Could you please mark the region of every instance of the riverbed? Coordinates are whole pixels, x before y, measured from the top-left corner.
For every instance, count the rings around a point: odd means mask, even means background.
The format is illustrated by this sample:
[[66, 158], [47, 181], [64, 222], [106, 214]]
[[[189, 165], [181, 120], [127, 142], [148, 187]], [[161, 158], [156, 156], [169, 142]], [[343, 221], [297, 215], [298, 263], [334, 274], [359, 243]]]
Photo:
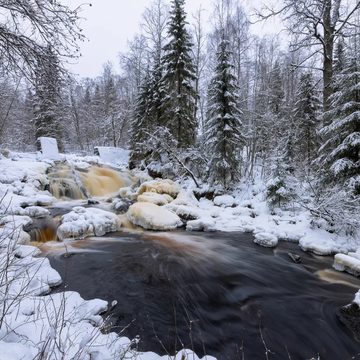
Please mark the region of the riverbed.
[[[160, 354], [172, 354], [182, 348], [192, 349], [199, 355], [211, 354], [219, 360], [232, 359], [306, 359], [317, 358], [329, 360], [346, 360], [360, 352], [360, 345], [346, 326], [339, 309], [353, 300], [355, 292], [360, 288], [360, 281], [355, 277], [332, 270], [333, 257], [321, 257], [301, 251], [296, 243], [281, 242], [276, 249], [263, 248], [253, 243], [253, 235], [241, 233], [191, 233], [183, 231], [165, 233], [121, 231], [102, 238], [91, 238], [74, 243], [66, 252], [54, 250], [48, 254], [51, 264], [61, 275], [64, 281], [55, 291], [76, 290], [85, 299], [99, 298], [111, 302], [116, 299], [117, 305], [107, 314], [110, 330], [131, 338], [139, 337], [138, 349], [142, 351], [153, 351]], [[294, 263], [288, 253], [300, 255], [301, 263]]]

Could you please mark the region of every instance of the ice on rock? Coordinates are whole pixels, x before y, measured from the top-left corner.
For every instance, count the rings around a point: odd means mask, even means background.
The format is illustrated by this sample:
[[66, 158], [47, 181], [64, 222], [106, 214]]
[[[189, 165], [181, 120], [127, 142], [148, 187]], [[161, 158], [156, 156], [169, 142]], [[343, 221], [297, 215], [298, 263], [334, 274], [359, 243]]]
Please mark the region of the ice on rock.
[[124, 188], [120, 188], [119, 193], [120, 197], [124, 199], [135, 200], [137, 199], [138, 195], [139, 194], [133, 191], [132, 187], [122, 187]]
[[333, 266], [336, 270], [341, 271], [345, 271], [355, 275], [358, 276], [360, 275], [360, 260], [351, 256], [343, 254], [336, 254], [334, 257], [334, 262]]
[[264, 232], [259, 232], [261, 233], [257, 233], [255, 236], [254, 242], [259, 245], [261, 246], [268, 247], [276, 247], [278, 243], [278, 238], [274, 235], [270, 233]]
[[227, 207], [232, 207], [236, 204], [235, 199], [233, 196], [229, 195], [222, 195], [220, 196], [216, 196], [214, 199], [214, 203], [216, 206]]
[[188, 221], [186, 226], [186, 230], [191, 231], [216, 231], [216, 225], [214, 220], [210, 217], [203, 217], [197, 220], [192, 220]]
[[50, 215], [49, 209], [48, 211], [47, 209], [37, 206], [30, 206], [23, 209], [19, 210], [18, 214], [21, 215], [25, 215], [30, 217], [39, 218], [44, 217]]
[[166, 195], [167, 194], [162, 195], [155, 192], [145, 192], [143, 193], [137, 197], [137, 201], [140, 202], [145, 202], [152, 203], [156, 205], [162, 206], [168, 204], [168, 201], [164, 195]]
[[174, 201], [173, 200], [172, 205], [183, 205], [188, 206], [197, 207], [199, 206], [199, 202], [194, 195], [190, 193], [183, 190], [181, 190]]
[[169, 204], [165, 206], [169, 211], [170, 211], [174, 213], [180, 217], [181, 219], [186, 221], [199, 219], [203, 217], [209, 217], [208, 213], [196, 207], [189, 206], [183, 205], [176, 205], [172, 203]]
[[62, 216], [60, 221], [60, 225], [57, 230], [57, 235], [60, 240], [70, 239], [73, 238], [82, 239], [89, 236], [101, 236], [108, 232], [113, 232], [119, 230], [121, 222], [117, 215], [100, 209], [92, 208], [74, 207], [71, 212]]
[[139, 196], [140, 195], [146, 192], [155, 192], [159, 194], [165, 194], [169, 195], [173, 198], [174, 198], [179, 194], [180, 190], [180, 188], [178, 184], [173, 182], [174, 181], [167, 179], [163, 179], [165, 180], [155, 180], [142, 183], [138, 191]]
[[42, 155], [42, 157], [46, 159], [56, 160], [60, 160], [60, 157], [58, 149], [57, 140], [54, 138], [44, 137], [37, 138], [39, 142], [40, 140]]
[[171, 212], [164, 207], [161, 207], [152, 203], [144, 202], [139, 202], [131, 205], [127, 214], [128, 219], [135, 225], [141, 226], [145, 229], [150, 230], [173, 230], [183, 225], [179, 217], [175, 214]]

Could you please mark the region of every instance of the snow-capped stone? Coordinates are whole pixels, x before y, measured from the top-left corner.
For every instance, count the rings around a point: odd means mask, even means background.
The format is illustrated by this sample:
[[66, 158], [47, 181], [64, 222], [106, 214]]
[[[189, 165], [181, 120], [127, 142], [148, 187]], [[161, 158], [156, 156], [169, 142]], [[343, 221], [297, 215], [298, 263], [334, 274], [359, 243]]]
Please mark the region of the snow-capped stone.
[[236, 203], [235, 204], [235, 199], [233, 196], [229, 195], [223, 195], [219, 196], [216, 196], [214, 199], [214, 203], [216, 206], [227, 207], [233, 207]]
[[351, 256], [343, 254], [336, 254], [334, 257], [334, 262], [333, 266], [336, 270], [340, 271], [344, 271], [348, 272], [357, 276], [360, 275], [360, 260]]
[[216, 225], [214, 220], [210, 217], [203, 217], [197, 220], [192, 220], [188, 221], [186, 226], [186, 230], [193, 231], [215, 231], [216, 229]]
[[179, 194], [180, 190], [179, 185], [168, 179], [163, 179], [165, 180], [156, 180], [145, 182], [141, 185], [138, 191], [139, 196], [145, 192], [151, 192], [151, 191], [155, 192], [159, 194], [167, 194], [174, 198]]
[[183, 190], [181, 190], [174, 201], [171, 203], [174, 205], [183, 205], [187, 206], [198, 207], [199, 206], [199, 202], [193, 194]]
[[162, 206], [168, 204], [168, 201], [165, 196], [154, 192], [144, 192], [144, 193], [138, 196], [137, 199], [138, 202], [145, 202], [152, 203], [156, 205]]
[[152, 203], [142, 202], [133, 204], [129, 209], [127, 215], [128, 219], [135, 225], [137, 225], [149, 230], [173, 230], [178, 227], [182, 226], [182, 222], [179, 217], [175, 214], [171, 212], [164, 207], [161, 207]]
[[254, 242], [259, 245], [261, 246], [268, 247], [276, 247], [278, 243], [278, 238], [274, 235], [270, 233], [264, 232], [259, 232], [261, 233], [257, 233], [255, 236]]
[[138, 196], [138, 194], [131, 188], [133, 187], [122, 187], [124, 188], [120, 188], [119, 193], [120, 197], [125, 199], [136, 200]]
[[175, 205], [171, 203], [165, 206], [169, 211], [170, 211], [176, 214], [177, 215], [183, 220], [187, 221], [192, 220], [196, 220], [209, 215], [204, 211], [196, 207], [183, 205]]
[[60, 221], [60, 225], [57, 230], [57, 235], [59, 240], [72, 239], [70, 238], [82, 239], [89, 236], [101, 236], [108, 232], [113, 232], [119, 230], [121, 222], [117, 215], [100, 209], [92, 208], [74, 207], [71, 212], [62, 216]]

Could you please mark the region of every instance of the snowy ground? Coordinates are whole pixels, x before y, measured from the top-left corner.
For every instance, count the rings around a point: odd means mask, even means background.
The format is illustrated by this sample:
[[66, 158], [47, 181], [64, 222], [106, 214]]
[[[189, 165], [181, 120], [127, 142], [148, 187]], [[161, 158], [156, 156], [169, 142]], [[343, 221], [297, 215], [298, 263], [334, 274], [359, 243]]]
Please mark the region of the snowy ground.
[[[48, 215], [48, 210], [42, 206], [54, 204], [57, 200], [49, 192], [42, 190], [49, 181], [45, 171], [55, 163], [45, 159], [38, 160], [35, 154], [10, 153], [10, 159], [0, 159], [0, 261], [0, 353], [6, 360], [33, 359], [43, 353], [43, 359], [141, 359], [145, 360], [168, 359], [152, 353], [139, 353], [130, 349], [131, 341], [113, 333], [104, 335], [100, 330], [106, 327], [106, 318], [99, 315], [108, 309], [108, 303], [98, 299], [85, 302], [77, 292], [66, 292], [48, 296], [50, 289], [61, 282], [59, 274], [51, 268], [47, 259], [37, 257], [38, 249], [29, 245], [30, 237], [22, 228], [35, 218]], [[269, 209], [265, 201], [263, 184], [251, 185], [244, 183], [231, 195], [218, 196], [212, 201], [201, 198], [199, 202], [192, 193], [193, 186], [190, 182], [182, 186], [169, 180], [156, 181], [139, 172], [137, 187], [122, 188], [107, 209], [116, 209], [121, 197], [132, 201], [138, 199], [128, 210], [127, 217], [133, 224], [155, 230], [170, 230], [185, 225], [187, 230], [212, 231], [241, 231], [254, 233], [256, 243], [262, 246], [275, 247], [281, 240], [297, 242], [302, 249], [322, 255], [335, 254], [335, 269], [360, 275], [360, 243], [353, 238], [332, 234], [313, 223], [309, 212], [296, 208], [286, 211]], [[79, 202], [74, 202], [72, 212], [62, 216], [58, 230], [59, 239], [81, 238], [118, 230], [121, 225], [119, 217], [107, 211], [79, 206]], [[86, 169], [90, 163], [102, 163], [99, 157], [81, 158], [69, 155], [71, 163]], [[198, 359], [194, 354], [186, 350], [185, 359]], [[360, 290], [354, 301], [360, 305]], [[182, 352], [173, 359], [182, 359]]]

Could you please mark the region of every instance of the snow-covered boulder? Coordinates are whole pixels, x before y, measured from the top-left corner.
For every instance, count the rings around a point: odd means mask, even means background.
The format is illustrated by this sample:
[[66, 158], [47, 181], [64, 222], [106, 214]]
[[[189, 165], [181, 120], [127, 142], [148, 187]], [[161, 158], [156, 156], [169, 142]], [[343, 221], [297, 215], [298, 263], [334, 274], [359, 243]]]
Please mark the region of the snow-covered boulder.
[[121, 222], [117, 215], [100, 209], [92, 208], [74, 207], [71, 212], [62, 216], [60, 221], [60, 225], [57, 230], [57, 235], [60, 241], [71, 238], [82, 239], [89, 236], [101, 236], [108, 232], [113, 232], [119, 230]]
[[211, 217], [203, 217], [201, 218], [196, 220], [192, 220], [188, 221], [186, 226], [186, 230], [191, 231], [215, 231], [216, 229], [216, 225], [214, 221]]
[[208, 215], [207, 212], [196, 207], [183, 205], [176, 205], [172, 203], [169, 204], [165, 206], [169, 211], [170, 211], [174, 213], [180, 217], [183, 220], [187, 221], [192, 220], [196, 220]]
[[336, 270], [341, 271], [345, 271], [357, 276], [359, 276], [360, 274], [360, 260], [354, 257], [348, 255], [342, 254], [336, 254], [334, 257], [334, 262], [333, 266]]
[[120, 197], [126, 199], [132, 200], [136, 200], [138, 196], [138, 194], [131, 188], [133, 187], [122, 187], [124, 188], [120, 188], [119, 193]]
[[180, 217], [163, 207], [161, 207], [152, 203], [144, 202], [139, 202], [132, 205], [129, 209], [127, 216], [130, 221], [135, 225], [137, 225], [149, 230], [173, 230], [183, 225]]
[[233, 196], [229, 195], [222, 195], [220, 196], [216, 196], [214, 199], [214, 203], [216, 206], [227, 207], [232, 207], [236, 205], [235, 199]]
[[166, 195], [167, 194], [162, 195], [155, 192], [144, 192], [144, 193], [138, 196], [137, 199], [138, 202], [145, 202], [152, 203], [156, 205], [162, 206], [168, 204], [168, 200], [167, 199], [164, 195]]
[[198, 207], [199, 206], [199, 202], [193, 194], [183, 190], [182, 191], [181, 190], [174, 201], [172, 201], [173, 206], [174, 205], [183, 205], [187, 206]]
[[255, 236], [254, 242], [259, 245], [261, 246], [268, 247], [276, 247], [278, 243], [278, 238], [274, 235], [270, 233], [264, 232], [259, 232], [261, 233], [257, 233]]
[[141, 185], [138, 191], [139, 196], [140, 195], [146, 192], [155, 192], [159, 194], [167, 194], [174, 198], [179, 194], [180, 190], [180, 189], [179, 185], [168, 179], [163, 179], [165, 180], [156, 180], [145, 182]]

